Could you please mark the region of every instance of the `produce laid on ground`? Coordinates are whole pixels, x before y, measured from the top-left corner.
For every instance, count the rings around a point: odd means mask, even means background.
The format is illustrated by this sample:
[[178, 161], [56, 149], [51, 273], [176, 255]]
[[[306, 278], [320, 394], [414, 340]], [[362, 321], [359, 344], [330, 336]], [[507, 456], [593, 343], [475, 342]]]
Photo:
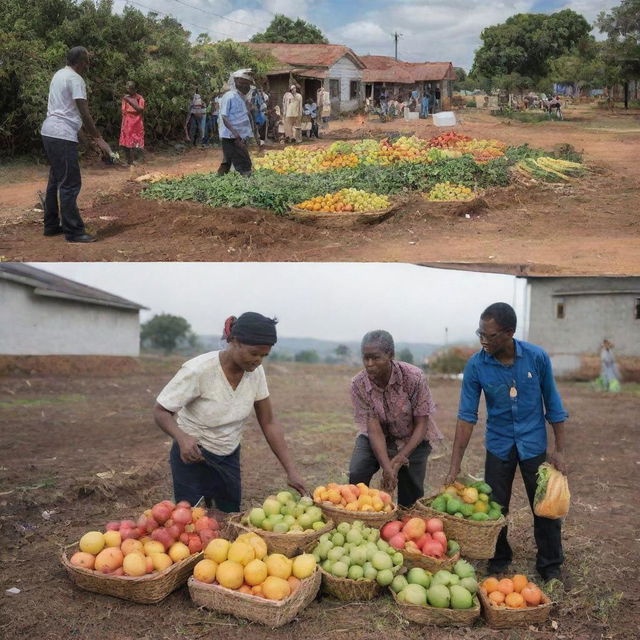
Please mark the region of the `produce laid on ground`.
[[346, 484], [329, 483], [325, 486], [318, 486], [313, 492], [313, 500], [317, 503], [330, 502], [334, 507], [356, 512], [383, 512], [387, 513], [393, 511], [394, 507], [391, 496], [383, 491], [369, 487], [362, 482], [356, 485]]
[[586, 172], [585, 166], [580, 163], [547, 156], [542, 156], [535, 158], [526, 158], [519, 161], [515, 166], [516, 170], [528, 178], [550, 183], [567, 182], [572, 181], [579, 177], [583, 176]]
[[464, 201], [468, 201], [474, 199], [476, 196], [472, 189], [461, 184], [454, 184], [448, 181], [446, 182], [438, 183], [427, 193], [423, 196], [426, 200], [439, 202]]
[[444, 532], [444, 525], [442, 520], [438, 518], [407, 517], [402, 520], [390, 521], [383, 526], [380, 531], [382, 539], [396, 549], [405, 551], [411, 554], [419, 554], [438, 559], [453, 557], [459, 552], [460, 546], [455, 540], [448, 540]]
[[138, 577], [155, 572], [160, 572], [201, 551], [208, 542], [218, 537], [219, 525], [215, 518], [208, 517], [205, 510], [199, 507], [193, 507], [187, 502], [174, 503], [168, 500], [158, 503], [144, 512], [137, 521], [129, 520], [107, 522], [104, 532], [90, 531], [84, 534], [79, 541], [78, 550], [68, 559], [71, 565], [104, 574], [127, 577]]
[[255, 507], [242, 517], [241, 523], [269, 532], [280, 533], [301, 533], [307, 531], [316, 531], [326, 526], [326, 521], [320, 508], [315, 505], [312, 499], [306, 496], [302, 497], [295, 492], [285, 490], [266, 498], [261, 507]]
[[502, 515], [502, 506], [491, 500], [492, 488], [484, 482], [479, 481], [463, 483], [458, 481], [444, 487], [438, 495], [424, 502], [427, 506], [436, 511], [448, 514], [453, 516], [480, 522], [490, 520], [498, 520]]
[[357, 212], [383, 210], [391, 206], [391, 202], [388, 197], [353, 188], [349, 188], [333, 193], [328, 193], [302, 202], [295, 205], [295, 208], [315, 212]]

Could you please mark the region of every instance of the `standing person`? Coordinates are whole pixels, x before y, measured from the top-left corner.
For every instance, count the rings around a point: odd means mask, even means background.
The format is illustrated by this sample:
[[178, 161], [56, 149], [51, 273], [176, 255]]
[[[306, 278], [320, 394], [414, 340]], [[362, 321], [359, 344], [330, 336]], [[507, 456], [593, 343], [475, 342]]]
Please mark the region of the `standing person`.
[[226, 349], [203, 354], [186, 362], [158, 396], [153, 412], [157, 426], [174, 439], [170, 457], [175, 501], [186, 500], [195, 505], [202, 496], [209, 506], [214, 501], [217, 508], [225, 512], [240, 511], [241, 495], [240, 447], [245, 423], [253, 409], [264, 436], [286, 473], [288, 484], [302, 494], [306, 493], [303, 481], [296, 469], [289, 452], [281, 425], [275, 421], [264, 370], [261, 363], [277, 340], [275, 321], [255, 312], [247, 312], [237, 318], [231, 317], [225, 322], [223, 339], [228, 343]]
[[601, 366], [600, 379], [604, 390], [615, 392], [620, 391], [620, 377], [619, 370], [614, 357], [613, 350], [614, 346], [612, 342], [605, 338], [601, 346], [600, 354]]
[[256, 128], [257, 143], [261, 146], [266, 143], [266, 137], [267, 119], [266, 115], [267, 107], [267, 99], [265, 99], [265, 93], [258, 87], [256, 87], [251, 100], [252, 113]]
[[127, 157], [127, 161], [129, 165], [133, 165], [135, 157], [135, 150], [140, 149], [142, 153], [144, 146], [144, 130], [143, 113], [145, 106], [144, 98], [136, 92], [136, 86], [134, 82], [128, 81], [126, 87], [127, 93], [123, 96], [121, 105], [122, 117], [121, 129], [119, 141], [119, 145], [125, 149]]
[[329, 91], [323, 86], [321, 86], [317, 94], [317, 103], [318, 113], [321, 123], [320, 127], [324, 130], [328, 130], [331, 113], [331, 100]]
[[440, 86], [436, 86], [435, 91], [435, 102], [434, 111], [437, 110], [441, 110], [441, 91], [439, 87]]
[[317, 106], [313, 99], [310, 97], [305, 101], [304, 111], [304, 115], [310, 123], [310, 129], [308, 133], [308, 138], [314, 137], [319, 138], [318, 132], [317, 113]]
[[373, 475], [381, 468], [383, 472], [383, 488], [392, 492], [398, 486], [398, 504], [408, 508], [424, 495], [424, 481], [428, 456], [431, 450], [431, 444], [442, 437], [432, 419], [435, 407], [424, 373], [416, 366], [395, 360], [394, 338], [385, 330], [376, 330], [368, 333], [363, 337], [361, 347], [364, 370], [354, 377], [351, 383], [351, 394], [355, 422], [359, 429], [350, 463], [349, 484], [364, 483], [368, 485]]
[[295, 85], [291, 85], [288, 91], [284, 94], [283, 101], [283, 110], [285, 133], [285, 142], [292, 142], [297, 141], [297, 134], [294, 130], [300, 128], [303, 110], [302, 105], [302, 96], [298, 93]]
[[[506, 303], [493, 303], [482, 313], [477, 331], [482, 349], [471, 357], [465, 367], [452, 454], [446, 484], [454, 482], [460, 471], [460, 465], [477, 419], [480, 394], [484, 393], [487, 408], [485, 480], [492, 488], [494, 500], [502, 506], [504, 515], [508, 513], [515, 471], [519, 466], [532, 512], [539, 466], [547, 459], [562, 473], [566, 473], [564, 421], [568, 417], [556, 387], [549, 356], [541, 347], [513, 338], [517, 321], [514, 309]], [[560, 520], [539, 517], [534, 514], [534, 534], [537, 547], [536, 569], [545, 581], [559, 577], [563, 558]], [[512, 551], [507, 539], [506, 525], [498, 537], [494, 557], [489, 561], [488, 570], [491, 574], [505, 572], [512, 559]], [[556, 451], [547, 454], [547, 437], [545, 419], [552, 425]]]
[[111, 150], [97, 129], [89, 112], [85, 82], [82, 76], [90, 66], [88, 50], [78, 45], [67, 52], [67, 65], [55, 73], [50, 83], [46, 118], [43, 123], [40, 132], [50, 168], [44, 208], [44, 236], [53, 236], [64, 234], [67, 241], [74, 243], [88, 243], [96, 241], [96, 237], [87, 233], [77, 205], [77, 198], [81, 189], [81, 175], [78, 157], [78, 131], [83, 127], [87, 134], [106, 156], [111, 156]]
[[219, 127], [223, 153], [223, 160], [218, 170], [218, 174], [222, 175], [228, 172], [232, 165], [242, 175], [247, 176], [251, 175], [252, 165], [247, 142], [253, 135], [252, 123], [245, 98], [251, 87], [252, 79], [250, 73], [252, 69], [241, 69], [231, 74], [228, 83], [229, 89], [223, 96], [220, 107]]
[[186, 120], [184, 125], [186, 138], [195, 146], [199, 143], [202, 145], [205, 137], [206, 115], [206, 105], [199, 92], [198, 88], [196, 88], [190, 103]]
[[425, 90], [421, 100], [421, 105], [420, 118], [427, 118], [429, 114], [429, 110], [430, 94]]

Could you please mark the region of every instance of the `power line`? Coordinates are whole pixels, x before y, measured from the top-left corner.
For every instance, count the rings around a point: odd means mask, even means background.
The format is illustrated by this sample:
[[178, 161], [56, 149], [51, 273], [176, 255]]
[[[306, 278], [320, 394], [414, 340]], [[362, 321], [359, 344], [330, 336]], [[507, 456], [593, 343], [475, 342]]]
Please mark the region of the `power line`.
[[247, 23], [226, 17], [226, 16], [210, 11], [201, 8], [187, 3], [182, 0], [172, 0], [182, 5], [209, 15], [216, 17], [241, 25], [259, 29], [264, 28], [257, 25]]

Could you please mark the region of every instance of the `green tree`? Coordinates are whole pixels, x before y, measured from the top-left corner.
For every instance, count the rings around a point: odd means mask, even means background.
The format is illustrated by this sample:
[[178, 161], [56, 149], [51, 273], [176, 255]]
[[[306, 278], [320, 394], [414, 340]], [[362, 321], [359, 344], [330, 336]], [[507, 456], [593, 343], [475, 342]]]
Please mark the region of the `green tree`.
[[467, 361], [474, 351], [473, 349], [464, 347], [450, 347], [437, 352], [429, 358], [428, 366], [430, 373], [449, 374], [458, 374], [463, 372]]
[[310, 363], [314, 364], [320, 362], [320, 357], [318, 353], [314, 350], [303, 350], [296, 353], [294, 357], [294, 361], [297, 362]]
[[346, 359], [350, 357], [351, 355], [351, 350], [347, 345], [341, 344], [335, 348], [335, 354], [341, 358]]
[[409, 363], [410, 364], [414, 364], [414, 357], [410, 349], [408, 348], [404, 348], [399, 352], [398, 356], [398, 360]]
[[483, 30], [481, 34], [482, 45], [476, 52], [470, 75], [501, 76], [517, 73], [521, 76], [532, 78], [534, 83], [548, 75], [550, 60], [571, 51], [579, 43], [589, 37], [590, 26], [583, 16], [569, 9], [566, 9], [550, 15], [528, 13], [511, 16], [502, 24], [492, 26]]
[[184, 345], [195, 346], [197, 342], [197, 338], [191, 330], [190, 324], [182, 317], [169, 314], [160, 314], [155, 316], [141, 326], [140, 338], [143, 345], [147, 344], [154, 348], [162, 349], [167, 353], [174, 351], [177, 347]]
[[456, 79], [453, 86], [454, 90], [458, 91], [465, 88], [463, 85], [467, 78], [467, 74], [465, 70], [461, 67], [453, 67], [456, 74]]
[[607, 75], [615, 82], [621, 82], [624, 87], [624, 95], [625, 109], [628, 109], [629, 97], [629, 81], [640, 79], [640, 0], [622, 0], [620, 5], [612, 9], [609, 13], [601, 12], [597, 19], [596, 24], [602, 33], [607, 35], [602, 57], [607, 67]]
[[299, 18], [295, 21], [282, 14], [277, 14], [264, 32], [255, 34], [251, 39], [251, 42], [260, 43], [325, 44], [329, 42], [318, 27]]

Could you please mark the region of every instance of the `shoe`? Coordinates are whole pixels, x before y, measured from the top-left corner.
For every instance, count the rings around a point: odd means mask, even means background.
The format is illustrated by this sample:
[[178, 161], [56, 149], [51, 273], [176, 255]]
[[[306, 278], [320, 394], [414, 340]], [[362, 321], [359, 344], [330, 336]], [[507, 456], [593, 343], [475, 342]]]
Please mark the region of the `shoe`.
[[60, 226], [56, 227], [58, 228], [46, 229], [44, 230], [43, 235], [47, 237], [50, 237], [60, 235], [64, 233], [63, 228]]
[[491, 575], [495, 575], [502, 574], [506, 572], [509, 566], [510, 562], [496, 562], [490, 561], [487, 565], [487, 574]]
[[67, 242], [74, 243], [91, 243], [97, 241], [96, 237], [92, 235], [87, 233], [83, 233], [83, 234], [69, 238], [69, 237], [66, 238]]

